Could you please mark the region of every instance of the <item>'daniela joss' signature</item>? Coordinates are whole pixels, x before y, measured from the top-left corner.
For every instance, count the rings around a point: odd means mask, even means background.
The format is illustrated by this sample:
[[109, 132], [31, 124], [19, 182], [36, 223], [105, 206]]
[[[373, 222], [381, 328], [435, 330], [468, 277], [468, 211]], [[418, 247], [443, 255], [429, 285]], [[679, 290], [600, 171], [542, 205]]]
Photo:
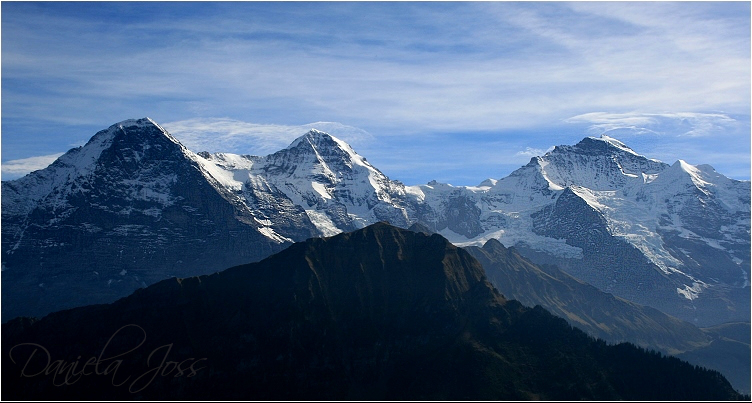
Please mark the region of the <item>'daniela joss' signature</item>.
[[[118, 329], [109, 339], [98, 356], [93, 356], [82, 362], [81, 355], [74, 361], [54, 360], [50, 353], [44, 346], [34, 343], [23, 343], [15, 345], [10, 351], [10, 358], [13, 363], [19, 365], [23, 363], [21, 377], [51, 376], [53, 385], [58, 386], [73, 385], [85, 376], [111, 376], [112, 385], [118, 387], [128, 384], [128, 390], [132, 393], [140, 392], [152, 383], [157, 376], [166, 377], [194, 377], [203, 367], [196, 367], [201, 362], [208, 358], [190, 358], [180, 361], [170, 361], [168, 357], [173, 347], [172, 343], [155, 348], [148, 356], [147, 361], [148, 370], [134, 379], [134, 375], [127, 376], [118, 372], [125, 356], [140, 348], [146, 342], [146, 331], [136, 324], [129, 324]], [[142, 336], [139, 344], [133, 348], [120, 354], [109, 355], [108, 348], [117, 335], [128, 328], [134, 328], [141, 332]], [[15, 359], [27, 357], [25, 361]], [[24, 355], [23, 352], [28, 352], [28, 356]], [[33, 363], [34, 357], [38, 357]], [[35, 365], [41, 363], [45, 365]]]

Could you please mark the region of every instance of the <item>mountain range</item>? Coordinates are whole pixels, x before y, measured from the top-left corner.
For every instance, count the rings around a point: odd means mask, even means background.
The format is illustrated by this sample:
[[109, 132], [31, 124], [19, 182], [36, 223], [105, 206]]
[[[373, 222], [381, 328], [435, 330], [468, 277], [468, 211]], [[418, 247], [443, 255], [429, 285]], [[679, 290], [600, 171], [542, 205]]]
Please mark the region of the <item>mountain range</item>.
[[210, 275], [161, 281], [110, 304], [95, 305], [56, 312], [38, 320], [18, 318], [2, 324], [3, 399], [84, 400], [236, 400], [516, 400], [529, 399], [552, 400], [736, 400], [742, 398], [721, 374], [627, 344], [611, 345], [588, 336], [540, 307], [529, 308], [503, 297], [488, 281], [480, 263], [464, 250], [453, 245], [442, 237], [405, 230], [381, 222], [352, 232], [300, 242], [260, 262], [238, 266]]
[[475, 187], [459, 187], [435, 182], [411, 187], [390, 179], [341, 140], [313, 129], [281, 151], [265, 156], [191, 152], [150, 118], [122, 121], [96, 134], [86, 145], [69, 151], [48, 167], [2, 185], [2, 232], [3, 320], [22, 315], [40, 316], [58, 309], [111, 301], [162, 279], [211, 273], [233, 265], [260, 260], [300, 240], [351, 231], [382, 220], [404, 228], [418, 222], [460, 246], [481, 246], [494, 238], [538, 264], [551, 264], [598, 289], [704, 327], [750, 319], [749, 274], [750, 263], [750, 182], [729, 179], [705, 165], [694, 166], [680, 160], [671, 165], [639, 155], [613, 137], [587, 138], [573, 146], [558, 146], [500, 180], [487, 179]]
[[500, 180], [489, 179], [474, 187], [457, 187], [435, 182], [411, 187], [388, 178], [341, 140], [313, 129], [284, 149], [266, 156], [192, 152], [150, 118], [123, 121], [98, 133], [84, 146], [70, 150], [51, 165], [17, 180], [2, 182], [2, 322], [18, 316], [42, 316], [61, 309], [110, 302], [161, 280], [213, 273], [231, 266], [261, 260], [299, 241], [356, 230], [380, 221], [426, 233], [438, 233], [464, 248], [481, 263], [492, 285], [507, 297], [528, 306], [539, 305], [593, 336], [614, 343], [626, 341], [720, 371], [740, 390], [749, 393], [749, 208], [749, 182], [727, 179], [708, 166], [693, 166], [681, 161], [669, 165], [639, 155], [612, 137], [587, 138], [574, 146], [559, 146]]

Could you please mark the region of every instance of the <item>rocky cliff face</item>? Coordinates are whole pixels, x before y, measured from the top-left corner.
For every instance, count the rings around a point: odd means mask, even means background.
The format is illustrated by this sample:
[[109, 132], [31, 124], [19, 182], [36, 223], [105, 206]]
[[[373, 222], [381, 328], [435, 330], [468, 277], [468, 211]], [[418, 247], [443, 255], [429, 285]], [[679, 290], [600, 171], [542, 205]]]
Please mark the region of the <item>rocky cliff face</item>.
[[290, 243], [287, 237], [304, 238], [313, 235], [302, 221], [310, 223], [301, 210], [297, 217], [292, 214], [279, 226], [288, 230], [282, 235], [272, 233], [256, 218], [257, 212], [249, 209], [237, 195], [216, 184], [198, 162], [199, 158], [149, 119], [120, 123], [98, 133], [83, 147], [71, 150], [47, 168], [2, 185], [3, 316], [6, 320], [18, 315], [41, 315], [64, 308], [112, 301], [137, 289], [169, 277], [201, 274], [216, 271], [228, 266], [258, 260], [280, 250]]

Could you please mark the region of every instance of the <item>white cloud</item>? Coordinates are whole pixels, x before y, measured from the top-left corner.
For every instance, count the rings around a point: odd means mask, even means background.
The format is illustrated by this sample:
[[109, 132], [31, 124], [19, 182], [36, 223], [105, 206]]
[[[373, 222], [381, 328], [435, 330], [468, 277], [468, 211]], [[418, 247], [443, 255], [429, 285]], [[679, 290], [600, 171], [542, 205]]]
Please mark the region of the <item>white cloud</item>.
[[[498, 130], [529, 127], [591, 110], [749, 110], [749, 28], [739, 27], [740, 18], [689, 11], [693, 9], [723, 11], [723, 6], [642, 3], [628, 4], [501, 3], [405, 4], [385, 6], [370, 4], [301, 6], [295, 4], [210, 6], [209, 16], [181, 13], [180, 18], [148, 18], [111, 28], [107, 20], [52, 13], [6, 13], [4, 29], [14, 34], [3, 50], [4, 76], [11, 80], [46, 78], [54, 93], [4, 105], [6, 116], [63, 116], [70, 114], [104, 116], [104, 109], [147, 109], [134, 115], [150, 115], [164, 121], [189, 118], [190, 104], [208, 107], [203, 115], [288, 123], [297, 116], [350, 122], [362, 127], [412, 130]], [[16, 101], [29, 86], [4, 88]], [[306, 13], [329, 24], [301, 24]], [[60, 114], [58, 106], [73, 104], [75, 109]]]
[[162, 126], [178, 139], [187, 147], [193, 151], [226, 152], [244, 154], [265, 155], [279, 150], [285, 147], [298, 137], [303, 135], [311, 129], [321, 130], [341, 139], [354, 146], [360, 145], [371, 141], [374, 137], [365, 130], [335, 122], [318, 122], [301, 125], [294, 125], [257, 124], [226, 118], [198, 118], [161, 124]]
[[1, 167], [3, 180], [10, 180], [19, 178], [33, 171], [45, 168], [48, 166], [64, 153], [55, 153], [57, 154], [45, 155], [13, 160], [3, 162]]
[[[379, 148], [419, 150], [411, 159], [458, 149], [468, 132], [488, 133], [489, 139], [514, 139], [517, 133], [536, 133], [505, 151], [508, 160], [520, 161], [532, 153], [523, 146], [546, 148], [557, 132], [570, 132], [574, 142], [588, 127], [592, 132], [617, 131], [626, 135], [651, 134], [651, 139], [674, 134], [701, 139], [699, 150], [708, 150], [709, 137], [724, 130], [748, 136], [750, 102], [749, 3], [739, 2], [546, 2], [290, 3], [286, 2], [92, 3], [83, 7], [65, 3], [12, 2], [3, 6], [3, 141], [8, 159], [60, 150], [75, 139], [50, 136], [47, 123], [69, 128], [82, 124], [104, 126], [131, 117], [152, 116], [192, 149], [257, 154], [275, 152], [309, 129], [299, 122], [327, 120], [365, 128], [379, 137]], [[361, 146], [371, 135], [320, 126], [368, 155], [380, 152], [376, 146]], [[23, 143], [32, 139], [35, 143], [59, 141], [61, 145], [27, 153]], [[744, 144], [727, 136], [711, 146], [745, 150]], [[455, 133], [441, 144], [418, 141], [437, 133]], [[720, 111], [724, 114], [679, 114], [669, 111]], [[248, 122], [276, 122], [280, 125], [255, 125]], [[593, 111], [639, 111], [620, 114]], [[228, 119], [204, 119], [223, 115]]]
[[673, 113], [642, 113], [638, 112], [622, 113], [593, 112], [575, 116], [564, 120], [568, 123], [585, 124], [589, 125], [588, 131], [600, 134], [618, 130], [626, 130], [635, 134], [656, 134], [669, 133], [673, 135], [696, 137], [703, 137], [728, 132], [735, 128], [739, 122], [725, 114], [685, 112]]
[[523, 151], [519, 151], [515, 153], [515, 157], [519, 157], [532, 158], [538, 156], [542, 156], [548, 152], [552, 151], [554, 147], [552, 146], [547, 149], [543, 149], [528, 147]]

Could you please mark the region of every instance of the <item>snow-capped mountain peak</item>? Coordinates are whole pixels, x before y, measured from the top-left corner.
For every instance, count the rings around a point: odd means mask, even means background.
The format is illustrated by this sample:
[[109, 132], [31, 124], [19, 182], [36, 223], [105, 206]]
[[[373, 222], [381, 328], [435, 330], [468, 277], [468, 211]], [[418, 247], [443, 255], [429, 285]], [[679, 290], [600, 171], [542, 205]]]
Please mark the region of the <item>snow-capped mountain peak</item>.
[[711, 185], [708, 181], [704, 180], [704, 172], [698, 167], [692, 165], [683, 160], [679, 159], [674, 165], [678, 165], [680, 169], [688, 175], [694, 185], [701, 189], [703, 189], [708, 186]]
[[699, 191], [708, 195], [708, 186], [713, 186], [709, 181], [704, 180], [704, 172], [700, 169], [680, 159], [667, 168], [646, 188], [662, 195], [666, 194], [674, 196], [685, 193], [690, 190]]
[[174, 143], [179, 144], [178, 140], [152, 119], [148, 117], [137, 119], [127, 119], [112, 125], [108, 128], [97, 133], [90, 141], [95, 140], [100, 137], [111, 138], [131, 138], [136, 137], [144, 141], [159, 141], [165, 138]]
[[490, 187], [488, 188], [495, 186], [498, 181], [498, 180], [492, 178], [488, 178], [484, 180], [479, 184], [476, 186], [480, 188], [485, 187]]
[[[197, 157], [198, 161], [207, 172], [229, 191], [238, 195], [246, 205], [252, 207], [260, 200], [276, 198], [277, 202], [282, 198], [292, 206], [300, 206], [311, 221], [322, 234], [329, 235], [362, 227], [373, 222], [384, 220], [409, 226], [408, 214], [400, 201], [407, 190], [401, 183], [392, 181], [369, 163], [345, 142], [323, 131], [312, 129], [292, 142], [287, 148], [266, 156], [255, 157], [221, 153], [212, 154], [200, 153]], [[269, 209], [265, 214], [269, 216], [274, 213]]]
[[[57, 162], [64, 165], [75, 167], [78, 173], [89, 173], [93, 168], [93, 164], [97, 161], [104, 150], [112, 146], [114, 141], [119, 138], [130, 137], [139, 135], [141, 141], [147, 141], [159, 135], [167, 135], [166, 131], [160, 127], [148, 117], [141, 119], [128, 119], [110, 126], [109, 128], [101, 131], [96, 134], [83, 146], [70, 150], [61, 156]], [[148, 129], [155, 128], [158, 130], [136, 130], [139, 129]]]
[[333, 143], [333, 136], [325, 132], [315, 129], [310, 129], [307, 133], [295, 139], [286, 149], [293, 149], [298, 147], [302, 144], [307, 144], [314, 147], [319, 146], [326, 146], [328, 142], [329, 144]]
[[[262, 255], [286, 243], [320, 235], [328, 236], [383, 221], [406, 228], [418, 221], [461, 246], [496, 239], [544, 261], [557, 264], [608, 292], [645, 303], [663, 306], [685, 319], [694, 319], [686, 304], [721, 313], [705, 303], [715, 284], [739, 288], [748, 285], [750, 213], [749, 181], [730, 180], [706, 165], [693, 166], [682, 160], [670, 165], [639, 155], [620, 141], [607, 136], [588, 137], [574, 145], [560, 145], [499, 180], [488, 179], [473, 187], [455, 186], [435, 182], [409, 187], [388, 178], [345, 142], [316, 128], [295, 139], [287, 148], [266, 156], [190, 152], [150, 118], [122, 121], [96, 134], [85, 146], [71, 150], [47, 168], [15, 181], [2, 182], [3, 248], [11, 272], [23, 267], [42, 267], [35, 259], [39, 251], [27, 245], [58, 245], [63, 252], [74, 238], [111, 252], [104, 260], [120, 259], [121, 245], [132, 245], [140, 239], [169, 268], [182, 266], [183, 246], [195, 252], [196, 263], [204, 244], [227, 251], [249, 250]], [[135, 248], [130, 261], [118, 263], [123, 270], [135, 272], [134, 260], [142, 259]], [[240, 236], [248, 237], [241, 246], [233, 240]], [[72, 260], [60, 252], [60, 262]], [[171, 244], [184, 245], [167, 252]]]
[[599, 137], [601, 138], [596, 138], [596, 140], [600, 140], [606, 142], [612, 146], [617, 148], [621, 150], [635, 155], [640, 156], [640, 155], [620, 141], [604, 134]]
[[[352, 214], [343, 217], [341, 211], [337, 213], [340, 217], [328, 217], [333, 214], [331, 209], [336, 205], [345, 206], [349, 212], [357, 212], [356, 216], [379, 214], [372, 211], [377, 205], [391, 202], [395, 194], [404, 193], [404, 187], [394, 183], [357, 153], [345, 142], [327, 133], [314, 129], [297, 139], [286, 149], [265, 157], [264, 167], [258, 169], [267, 172], [284, 172], [285, 182], [277, 181], [276, 186], [291, 199], [304, 207], [319, 228], [331, 229], [329, 222], [323, 223], [329, 218], [351, 222]], [[352, 228], [358, 228], [367, 224], [358, 220]]]
[[8, 183], [4, 188], [7, 192], [3, 199], [3, 208], [22, 214], [32, 210], [45, 198], [47, 204], [60, 206], [64, 204], [63, 200], [75, 189], [80, 189], [81, 183], [88, 183], [88, 178], [107, 164], [101, 158], [115, 158], [124, 162], [118, 166], [128, 166], [132, 161], [137, 163], [147, 155], [162, 154], [161, 158], [175, 151], [187, 151], [177, 140], [149, 117], [140, 119], [129, 119], [112, 125], [106, 129], [98, 132], [84, 145], [70, 150], [61, 156], [48, 167]]
[[312, 129], [304, 135], [294, 140], [285, 150], [293, 150], [304, 153], [312, 153], [316, 155], [319, 162], [324, 163], [341, 162], [351, 168], [353, 164], [361, 166], [374, 168], [361, 156], [355, 152], [349, 144], [325, 132], [316, 129]]
[[659, 161], [650, 159], [638, 154], [618, 140], [605, 136], [599, 138], [586, 137], [574, 146], [564, 145], [556, 146], [553, 150], [538, 158], [538, 164], [543, 168], [543, 173], [547, 180], [559, 187], [564, 188], [573, 185], [583, 186], [593, 190], [616, 190], [632, 182], [645, 182], [645, 175], [654, 175], [666, 169], [668, 165]]
[[163, 131], [165, 130], [157, 123], [152, 119], [148, 117], [137, 119], [127, 119], [117, 123], [111, 126], [112, 127], [127, 128], [132, 127], [139, 128], [152, 127], [156, 127]]
[[599, 137], [587, 137], [582, 140], [573, 146], [559, 146], [556, 148], [569, 149], [575, 149], [579, 154], [596, 155], [608, 154], [611, 155], [618, 155], [623, 153], [627, 153], [638, 157], [645, 158], [620, 141], [604, 134]]

